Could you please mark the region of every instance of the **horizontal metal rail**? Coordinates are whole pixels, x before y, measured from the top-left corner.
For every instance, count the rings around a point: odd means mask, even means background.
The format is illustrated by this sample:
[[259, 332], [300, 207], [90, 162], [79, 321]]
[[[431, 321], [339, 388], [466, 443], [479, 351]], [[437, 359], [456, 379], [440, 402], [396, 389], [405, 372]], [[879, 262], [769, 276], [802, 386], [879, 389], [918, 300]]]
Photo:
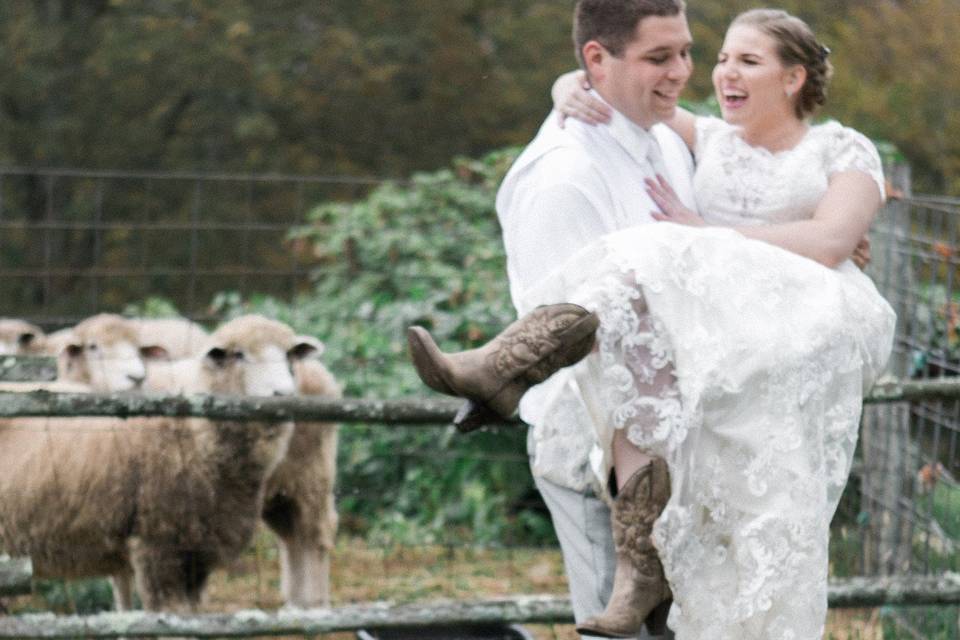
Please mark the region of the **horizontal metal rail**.
[[[571, 624], [574, 618], [569, 598], [559, 596], [531, 595], [476, 601], [440, 601], [404, 604], [378, 602], [326, 609], [265, 611], [252, 610], [226, 614], [204, 614], [188, 616], [142, 612], [108, 613], [89, 616], [57, 616], [50, 614], [35, 614], [0, 618], [0, 638], [37, 639], [148, 637], [182, 636], [204, 638], [297, 635], [308, 636], [367, 628], [407, 628], [437, 625], [472, 625], [496, 623]], [[834, 608], [960, 604], [960, 574], [949, 573], [938, 576], [903, 576], [884, 578], [856, 578], [831, 580], [828, 593], [829, 605]]]

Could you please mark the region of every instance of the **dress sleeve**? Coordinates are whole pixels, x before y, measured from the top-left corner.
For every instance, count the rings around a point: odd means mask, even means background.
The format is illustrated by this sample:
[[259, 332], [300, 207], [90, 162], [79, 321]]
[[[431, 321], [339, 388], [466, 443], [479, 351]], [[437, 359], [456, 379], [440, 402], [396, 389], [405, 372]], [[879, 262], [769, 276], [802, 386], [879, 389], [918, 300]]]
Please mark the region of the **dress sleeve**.
[[695, 136], [693, 152], [695, 160], [699, 161], [710, 142], [714, 138], [730, 127], [728, 124], [721, 119], [713, 116], [695, 116]]
[[875, 145], [864, 135], [851, 128], [841, 126], [837, 124], [833, 128], [827, 148], [826, 168], [828, 179], [837, 173], [848, 171], [860, 171], [867, 174], [875, 181], [879, 189], [882, 201], [886, 200], [886, 190], [881, 159]]

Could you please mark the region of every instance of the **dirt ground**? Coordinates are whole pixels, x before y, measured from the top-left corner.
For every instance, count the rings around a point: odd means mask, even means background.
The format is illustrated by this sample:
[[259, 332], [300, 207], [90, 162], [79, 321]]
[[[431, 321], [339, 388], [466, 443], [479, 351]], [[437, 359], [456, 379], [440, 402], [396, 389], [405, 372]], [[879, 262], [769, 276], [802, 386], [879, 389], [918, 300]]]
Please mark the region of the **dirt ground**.
[[[559, 549], [489, 549], [430, 547], [369, 548], [362, 540], [340, 538], [332, 560], [332, 597], [334, 606], [376, 600], [407, 602], [446, 598], [473, 599], [530, 593], [566, 595], [567, 585]], [[274, 545], [269, 535], [259, 535], [255, 545], [230, 571], [216, 574], [208, 590], [206, 608], [212, 612], [253, 607], [276, 608], [282, 604], [279, 598], [279, 576]], [[825, 637], [829, 640], [884, 640], [878, 610], [838, 610], [830, 612]], [[572, 625], [524, 625], [537, 640], [579, 640]], [[355, 634], [329, 634], [323, 637], [330, 640], [355, 640]]]
[[[521, 594], [567, 594], [567, 586], [559, 550], [521, 548], [505, 549], [441, 547], [437, 546], [373, 548], [360, 539], [340, 537], [332, 558], [332, 601], [333, 606], [372, 601], [389, 601], [400, 603], [441, 599], [479, 599]], [[203, 609], [211, 613], [254, 608], [275, 609], [282, 605], [276, 547], [270, 534], [261, 530], [252, 547], [228, 570], [215, 572], [209, 584]], [[884, 640], [878, 610], [843, 610], [830, 612], [825, 640]], [[537, 640], [579, 640], [572, 625], [524, 625]], [[353, 632], [321, 635], [326, 640], [356, 640]], [[20, 599], [22, 604], [29, 600], [32, 606], [43, 608], [43, 603], [35, 597]]]

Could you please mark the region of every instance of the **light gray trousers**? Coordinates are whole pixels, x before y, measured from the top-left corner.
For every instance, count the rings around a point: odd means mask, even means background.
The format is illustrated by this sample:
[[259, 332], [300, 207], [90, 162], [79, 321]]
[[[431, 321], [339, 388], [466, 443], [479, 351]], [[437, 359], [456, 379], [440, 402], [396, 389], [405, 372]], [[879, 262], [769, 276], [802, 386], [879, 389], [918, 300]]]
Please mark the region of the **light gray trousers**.
[[[544, 479], [535, 477], [535, 483], [551, 514], [554, 527], [561, 546], [575, 619], [580, 621], [602, 612], [611, 594], [616, 560], [610, 518], [610, 511], [606, 504], [591, 492], [583, 493], [566, 488]], [[644, 627], [638, 638], [672, 640], [673, 634], [668, 630], [665, 636], [650, 636]], [[593, 638], [596, 636], [582, 636], [582, 638]]]

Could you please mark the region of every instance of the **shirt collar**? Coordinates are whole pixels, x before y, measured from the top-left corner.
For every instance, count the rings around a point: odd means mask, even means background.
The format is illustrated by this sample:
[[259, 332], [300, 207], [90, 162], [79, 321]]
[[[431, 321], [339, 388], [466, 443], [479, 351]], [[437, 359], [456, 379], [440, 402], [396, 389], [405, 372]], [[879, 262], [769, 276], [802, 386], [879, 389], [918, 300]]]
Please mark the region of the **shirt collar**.
[[[651, 144], [655, 144], [653, 134], [635, 123], [611, 106], [612, 114], [611, 120], [606, 125], [615, 141], [637, 162], [642, 164], [648, 162], [648, 151]], [[610, 106], [595, 89], [590, 89], [591, 95]]]

